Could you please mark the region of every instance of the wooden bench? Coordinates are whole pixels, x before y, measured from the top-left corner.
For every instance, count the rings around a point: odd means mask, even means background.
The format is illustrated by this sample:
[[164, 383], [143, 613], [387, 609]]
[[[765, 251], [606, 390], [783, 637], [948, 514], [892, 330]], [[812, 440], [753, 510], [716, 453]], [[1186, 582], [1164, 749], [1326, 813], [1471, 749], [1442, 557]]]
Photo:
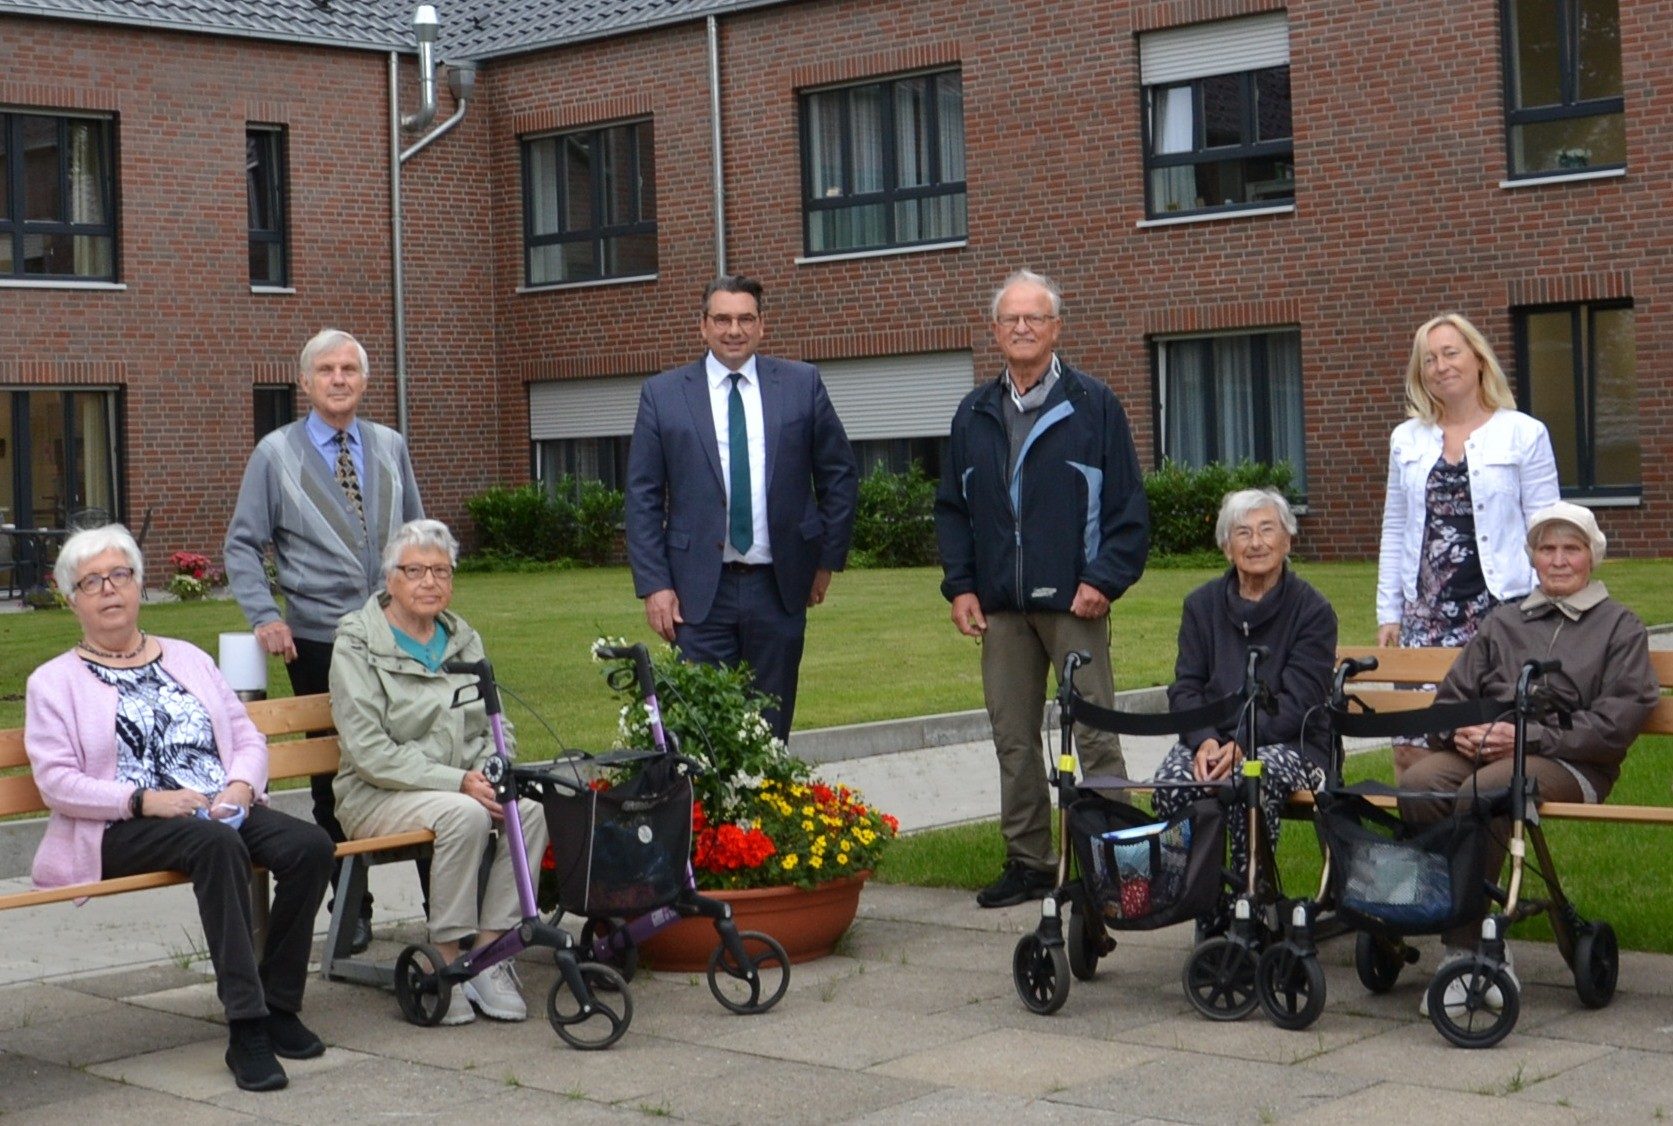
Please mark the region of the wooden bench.
[[[344, 861], [321, 962], [322, 977], [388, 985], [393, 970], [352, 959], [348, 948], [364, 894], [367, 868], [372, 864], [427, 855], [435, 837], [426, 829], [340, 843], [335, 854]], [[247, 708], [258, 729], [269, 738], [269, 784], [338, 770], [338, 746], [327, 694], [250, 702]], [[183, 872], [159, 871], [58, 888], [29, 890], [0, 896], [0, 911], [189, 883]], [[23, 729], [0, 730], [0, 816], [47, 813], [47, 808], [29, 772]], [[256, 906], [258, 935], [264, 931], [270, 895], [269, 877], [265, 869], [252, 872], [252, 903]]]
[[[1366, 646], [1338, 646], [1337, 659], [1375, 657], [1379, 663], [1376, 670], [1359, 675], [1350, 681], [1353, 694], [1378, 711], [1414, 710], [1432, 704], [1435, 692], [1423, 686], [1436, 684], [1445, 677], [1460, 650], [1431, 648], [1385, 648]], [[1541, 818], [1598, 822], [1673, 825], [1673, 806], [1619, 805], [1544, 801], [1538, 806]], [[1673, 735], [1673, 698], [1664, 694], [1641, 730], [1641, 734]], [[1673, 687], [1673, 652], [1651, 650], [1651, 662], [1664, 692]], [[1310, 818], [1313, 804], [1312, 792], [1302, 791], [1293, 795], [1286, 813]], [[1392, 800], [1377, 799], [1378, 804], [1393, 806]]]

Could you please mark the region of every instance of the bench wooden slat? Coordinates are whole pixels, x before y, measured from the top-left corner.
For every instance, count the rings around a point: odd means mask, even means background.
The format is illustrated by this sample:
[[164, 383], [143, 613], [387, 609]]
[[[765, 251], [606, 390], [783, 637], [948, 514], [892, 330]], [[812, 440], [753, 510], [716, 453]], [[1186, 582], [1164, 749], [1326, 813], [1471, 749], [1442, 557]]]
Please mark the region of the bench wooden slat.
[[1375, 657], [1379, 663], [1378, 669], [1356, 676], [1354, 681], [1418, 684], [1438, 683], [1447, 673], [1456, 659], [1458, 650], [1428, 648], [1388, 649], [1371, 646], [1356, 646], [1342, 645], [1337, 648], [1337, 659]]
[[20, 728], [0, 730], [0, 769], [14, 768], [28, 765], [24, 737], [24, 730]]
[[[1639, 824], [1673, 825], [1673, 806], [1618, 805], [1562, 802], [1541, 802], [1537, 808], [1542, 819]], [[1316, 807], [1313, 792], [1303, 790], [1292, 795], [1286, 807], [1286, 814], [1311, 818]], [[1391, 809], [1396, 805], [1395, 798], [1385, 795], [1365, 795], [1366, 800], [1376, 807]]]
[[188, 877], [183, 873], [172, 871], [162, 871], [115, 878], [92, 883], [49, 889], [39, 889], [0, 896], [0, 910], [67, 901], [84, 897], [96, 897], [152, 888], [172, 886], [188, 882]]
[[339, 844], [336, 849], [336, 856], [358, 855], [434, 843], [434, 834], [429, 830], [411, 830], [378, 837], [346, 841]]
[[26, 773], [0, 778], [0, 816], [40, 812], [44, 811], [45, 805], [31, 775]]
[[269, 782], [324, 773], [336, 774], [339, 764], [339, 742], [335, 733], [290, 741], [270, 743], [269, 748]]
[[299, 734], [311, 731], [330, 731], [334, 729], [328, 695], [323, 693], [299, 697], [253, 701], [246, 706], [258, 730], [270, 737]]

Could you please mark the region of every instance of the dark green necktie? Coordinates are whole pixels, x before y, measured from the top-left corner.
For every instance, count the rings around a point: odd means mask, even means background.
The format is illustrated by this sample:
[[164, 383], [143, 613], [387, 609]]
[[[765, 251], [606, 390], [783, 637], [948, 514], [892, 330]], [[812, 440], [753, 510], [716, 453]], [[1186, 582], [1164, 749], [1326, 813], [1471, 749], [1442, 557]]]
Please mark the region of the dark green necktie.
[[739, 389], [741, 373], [734, 372], [729, 375], [731, 383], [728, 402], [729, 426], [730, 496], [729, 511], [729, 541], [740, 555], [747, 554], [753, 542], [753, 524], [748, 436], [744, 407]]

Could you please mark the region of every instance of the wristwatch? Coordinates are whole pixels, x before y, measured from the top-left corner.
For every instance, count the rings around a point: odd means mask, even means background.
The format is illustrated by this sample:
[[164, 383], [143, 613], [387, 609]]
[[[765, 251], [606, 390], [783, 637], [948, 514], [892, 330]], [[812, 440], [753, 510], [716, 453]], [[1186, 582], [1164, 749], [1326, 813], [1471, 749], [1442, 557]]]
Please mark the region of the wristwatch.
[[137, 787], [132, 794], [129, 803], [129, 807], [133, 818], [139, 818], [143, 816], [142, 810], [143, 800], [147, 790], [142, 787]]

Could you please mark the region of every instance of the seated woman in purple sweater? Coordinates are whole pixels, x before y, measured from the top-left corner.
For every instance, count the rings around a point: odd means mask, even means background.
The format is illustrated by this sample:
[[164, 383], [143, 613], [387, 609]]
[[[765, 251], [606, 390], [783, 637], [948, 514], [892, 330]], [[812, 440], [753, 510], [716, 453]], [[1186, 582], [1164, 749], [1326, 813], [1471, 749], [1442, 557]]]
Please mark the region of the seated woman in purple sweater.
[[[206, 653], [186, 642], [149, 636], [137, 626], [144, 559], [125, 527], [110, 525], [74, 534], [64, 544], [53, 572], [81, 626], [82, 637], [70, 651], [39, 666], [27, 683], [25, 742], [36, 785], [51, 813], [32, 871], [37, 887], [64, 887], [132, 874], [174, 869], [190, 876], [229, 1029], [228, 1066], [243, 1090], [273, 1090], [287, 1085], [279, 1059], [318, 1057], [325, 1046], [299, 1019], [315, 918], [330, 874], [334, 846], [323, 830], [266, 806], [267, 743]], [[264, 948], [252, 948], [251, 862], [265, 866], [277, 880]]]

